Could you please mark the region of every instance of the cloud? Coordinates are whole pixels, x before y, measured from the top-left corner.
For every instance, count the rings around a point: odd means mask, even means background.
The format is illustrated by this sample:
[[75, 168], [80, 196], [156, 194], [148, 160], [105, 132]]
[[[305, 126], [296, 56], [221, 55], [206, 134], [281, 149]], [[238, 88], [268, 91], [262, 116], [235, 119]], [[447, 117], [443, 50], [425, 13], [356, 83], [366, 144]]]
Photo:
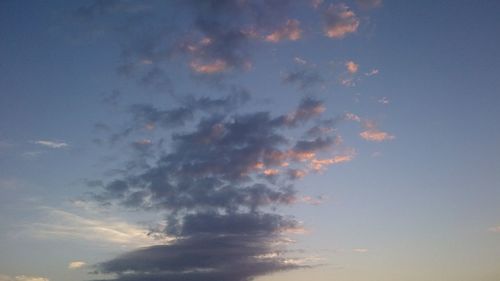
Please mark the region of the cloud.
[[379, 99], [378, 102], [379, 103], [383, 104], [385, 105], [390, 103], [389, 99], [387, 97], [383, 97]]
[[[94, 200], [103, 204], [116, 204], [135, 209], [162, 211], [166, 216], [166, 226], [149, 233], [157, 235], [176, 238], [165, 245], [155, 245], [132, 251], [97, 265], [97, 270], [101, 275], [114, 274], [116, 280], [215, 280], [244, 281], [274, 272], [308, 267], [287, 254], [287, 235], [303, 233], [303, 228], [297, 220], [271, 211], [278, 206], [293, 204], [298, 202], [293, 182], [310, 172], [322, 170], [328, 165], [349, 161], [341, 155], [334, 155], [330, 158], [316, 158], [319, 152], [330, 153], [338, 144], [338, 139], [330, 136], [305, 137], [296, 140], [287, 138], [284, 132], [288, 130], [307, 130], [307, 124], [319, 118], [327, 110], [322, 102], [312, 98], [303, 98], [291, 113], [274, 116], [267, 112], [234, 113], [216, 110], [221, 104], [211, 99], [188, 99], [181, 108], [190, 108], [194, 122], [188, 126], [191, 130], [174, 132], [171, 136], [170, 149], [157, 159], [156, 164], [145, 167], [142, 171], [104, 183], [102, 191], [93, 195]], [[202, 111], [193, 109], [203, 105], [212, 105], [212, 110]], [[154, 121], [166, 111], [156, 108]], [[230, 99], [223, 99], [225, 104], [236, 102]], [[175, 107], [167, 112], [176, 112]]]
[[198, 73], [207, 74], [212, 74], [222, 72], [226, 70], [228, 66], [228, 64], [224, 61], [220, 59], [216, 59], [216, 60], [210, 63], [205, 63], [205, 64], [197, 62], [192, 62], [190, 65], [193, 70]]
[[344, 118], [346, 120], [354, 121], [356, 122], [360, 122], [362, 121], [361, 117], [360, 117], [357, 115], [353, 113], [345, 113]]
[[390, 140], [394, 139], [395, 137], [386, 132], [382, 131], [377, 128], [376, 123], [370, 120], [363, 120], [362, 124], [365, 130], [359, 134], [364, 139], [368, 141], [373, 141], [378, 142]]
[[68, 269], [78, 269], [83, 267], [87, 264], [85, 262], [81, 261], [73, 261], [68, 264]]
[[372, 76], [377, 75], [379, 74], [379, 70], [377, 69], [372, 69], [372, 70], [366, 73], [365, 72], [365, 76]]
[[355, 248], [351, 250], [354, 252], [357, 253], [367, 253], [369, 250], [365, 248]]
[[345, 64], [346, 67], [348, 72], [351, 74], [355, 74], [358, 71], [359, 65], [355, 63], [355, 62], [351, 60], [352, 61], [347, 61]]
[[49, 279], [48, 278], [40, 277], [28, 276], [24, 275], [20, 275], [13, 277], [8, 276], [0, 274], [0, 281], [49, 281]]
[[360, 22], [358, 18], [353, 11], [350, 10], [348, 6], [342, 3], [337, 4], [332, 4], [324, 11], [323, 17], [325, 24], [325, 36], [336, 39], [340, 39], [346, 36], [347, 34], [356, 32], [359, 26]]
[[55, 149], [60, 148], [64, 148], [69, 146], [70, 145], [65, 142], [62, 142], [46, 140], [36, 140], [38, 141], [34, 141], [34, 143], [39, 145]]
[[42, 208], [45, 219], [39, 222], [26, 226], [26, 230], [34, 236], [43, 239], [63, 239], [87, 241], [111, 244], [116, 244], [129, 247], [133, 247], [144, 246], [161, 243], [165, 243], [169, 240], [167, 238], [158, 240], [153, 237], [148, 235], [149, 230], [116, 219], [110, 218], [103, 220], [87, 218], [79, 215], [58, 209], [48, 208]]
[[285, 39], [293, 41], [299, 40], [301, 38], [302, 32], [302, 31], [299, 26], [300, 26], [300, 22], [298, 20], [294, 19], [289, 19], [284, 26], [276, 30], [265, 37], [265, 40], [269, 42], [276, 43]]
[[282, 79], [283, 83], [294, 84], [298, 86], [300, 90], [307, 90], [319, 85], [320, 85], [325, 81], [318, 71], [313, 68], [305, 67], [299, 69], [293, 70], [286, 73]]

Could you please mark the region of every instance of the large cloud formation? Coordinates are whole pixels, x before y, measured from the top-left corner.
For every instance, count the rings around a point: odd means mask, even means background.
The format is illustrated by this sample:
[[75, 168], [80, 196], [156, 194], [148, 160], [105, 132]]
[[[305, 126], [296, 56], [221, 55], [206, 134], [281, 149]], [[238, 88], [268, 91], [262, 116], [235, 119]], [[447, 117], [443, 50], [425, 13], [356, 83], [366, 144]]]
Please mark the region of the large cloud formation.
[[[251, 98], [249, 92], [234, 85], [226, 97], [174, 97], [178, 105], [163, 108], [157, 104], [135, 104], [129, 107], [130, 121], [125, 128], [111, 136], [112, 142], [126, 139], [146, 129], [162, 135], [156, 153], [150, 153], [154, 143], [151, 139], [134, 140], [132, 146], [139, 154], [138, 164], [127, 166], [119, 177], [98, 184], [103, 190], [92, 194], [92, 198], [106, 206], [115, 205], [127, 208], [163, 212], [167, 222], [164, 228], [151, 230], [151, 235], [173, 237], [169, 243], [137, 249], [96, 265], [96, 273], [109, 275], [116, 281], [247, 281], [259, 276], [279, 271], [308, 267], [297, 257], [290, 257], [288, 232], [301, 232], [302, 226], [295, 218], [278, 214], [279, 207], [302, 201], [294, 186], [294, 182], [310, 173], [322, 172], [327, 166], [352, 160], [354, 152], [340, 150], [341, 139], [333, 130], [336, 120], [323, 117], [327, 108], [322, 101], [311, 97], [302, 98], [295, 108], [280, 114], [263, 111], [242, 110], [242, 106]], [[292, 4], [285, 0], [262, 1], [244, 1], [209, 0], [175, 2], [178, 13], [187, 12], [181, 23], [165, 21], [151, 16], [154, 11], [148, 4], [120, 1], [99, 1], [81, 8], [75, 14], [84, 22], [116, 12], [132, 14], [131, 19], [117, 28], [126, 38], [122, 45], [122, 63], [118, 71], [139, 80], [142, 84], [173, 89], [166, 66], [181, 62], [192, 78], [216, 77], [235, 70], [247, 70], [251, 68], [251, 52], [256, 43], [266, 44], [303, 39], [305, 29], [301, 20], [288, 17], [287, 10]], [[360, 19], [344, 4], [328, 5], [322, 14], [325, 26], [325, 33], [328, 37], [340, 39], [357, 30]], [[324, 81], [315, 68], [304, 68], [286, 74], [282, 82], [297, 84], [302, 91], [313, 89]]]
[[[338, 139], [333, 136], [323, 135], [294, 140], [286, 136], [287, 131], [301, 129], [312, 120], [320, 118], [325, 109], [323, 102], [310, 98], [304, 98], [294, 111], [274, 117], [268, 112], [235, 113], [230, 110], [192, 116], [193, 127], [191, 131], [171, 134], [171, 151], [165, 153], [152, 165], [139, 173], [116, 179], [104, 185], [104, 190], [93, 197], [100, 202], [114, 203], [133, 208], [162, 211], [167, 214], [167, 227], [156, 231], [176, 239], [171, 244], [148, 247], [127, 253], [97, 266], [98, 272], [116, 274], [115, 280], [155, 280], [222, 280], [241, 281], [272, 272], [305, 267], [296, 260], [287, 257], [285, 246], [290, 242], [284, 236], [287, 232], [300, 230], [301, 224], [293, 218], [280, 215], [271, 210], [276, 207], [297, 202], [296, 191], [293, 186], [294, 175], [316, 171], [318, 163], [333, 164], [317, 158], [318, 152], [334, 152]], [[144, 107], [141, 116], [163, 116], [157, 112], [176, 112], [180, 109], [165, 111]], [[199, 102], [210, 104], [217, 100], [204, 98], [183, 109], [193, 112]], [[165, 123], [163, 118], [146, 118], [145, 122]], [[233, 98], [225, 98], [225, 102], [232, 103]]]

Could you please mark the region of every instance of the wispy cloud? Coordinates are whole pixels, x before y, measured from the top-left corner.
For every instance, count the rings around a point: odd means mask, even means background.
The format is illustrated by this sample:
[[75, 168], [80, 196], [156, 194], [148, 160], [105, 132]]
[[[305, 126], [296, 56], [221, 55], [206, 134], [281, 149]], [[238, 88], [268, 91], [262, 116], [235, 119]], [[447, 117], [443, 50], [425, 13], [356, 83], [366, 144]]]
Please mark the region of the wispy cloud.
[[86, 264], [86, 262], [80, 261], [73, 261], [68, 264], [68, 269], [78, 269], [84, 267]]
[[38, 140], [34, 141], [34, 143], [39, 145], [55, 149], [60, 148], [64, 148], [69, 146], [70, 145], [65, 142], [54, 141], [48, 140]]
[[49, 278], [31, 276], [21, 275], [16, 276], [12, 277], [5, 275], [1, 275], [0, 273], [0, 281], [49, 281]]
[[103, 219], [87, 218], [70, 212], [52, 208], [41, 208], [46, 218], [40, 222], [34, 223], [26, 227], [27, 231], [36, 237], [44, 239], [63, 239], [78, 240], [114, 244], [131, 247], [146, 246], [161, 243], [166, 243], [169, 239], [166, 238], [158, 240], [153, 237], [148, 235], [149, 230], [132, 224], [115, 219], [109, 218]]
[[367, 253], [369, 250], [366, 248], [355, 248], [351, 250], [354, 252], [357, 253]]
[[367, 77], [377, 75], [379, 74], [379, 70], [377, 69], [374, 69], [370, 70], [371, 71], [365, 73], [365, 76], [369, 76]]

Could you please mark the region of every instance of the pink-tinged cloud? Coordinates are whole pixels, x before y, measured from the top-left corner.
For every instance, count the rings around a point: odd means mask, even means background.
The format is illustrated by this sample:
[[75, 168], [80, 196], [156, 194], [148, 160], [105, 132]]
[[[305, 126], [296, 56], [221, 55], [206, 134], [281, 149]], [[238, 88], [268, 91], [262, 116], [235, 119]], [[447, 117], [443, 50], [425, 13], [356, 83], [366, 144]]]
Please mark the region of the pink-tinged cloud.
[[265, 40], [269, 42], [276, 43], [286, 39], [288, 40], [295, 41], [300, 39], [301, 37], [302, 31], [300, 28], [300, 23], [298, 20], [294, 19], [289, 19], [284, 26], [273, 32], [265, 37]]
[[359, 65], [354, 62], [355, 61], [349, 60], [351, 61], [347, 61], [345, 64], [346, 67], [348, 72], [351, 74], [355, 74], [358, 70], [359, 69]]
[[360, 117], [357, 115], [353, 113], [348, 113], [350, 112], [346, 113], [345, 112], [344, 119], [346, 120], [358, 122], [361, 122], [361, 117]]
[[193, 71], [203, 74], [213, 74], [222, 72], [226, 70], [227, 68], [227, 64], [224, 60], [218, 59], [211, 63], [207, 63], [193, 62], [190, 65]]
[[354, 156], [352, 152], [351, 154], [342, 155], [338, 155], [331, 158], [321, 159], [312, 159], [310, 163], [310, 166], [312, 170], [317, 171], [321, 171], [325, 169], [325, 166], [336, 164], [341, 164], [339, 163], [347, 162], [352, 160]]
[[330, 38], [339, 39], [345, 37], [347, 34], [356, 32], [358, 28], [360, 23], [359, 19], [354, 12], [350, 10], [348, 6], [342, 3], [338, 4], [331, 4], [325, 12], [324, 14], [325, 28], [325, 35]]
[[264, 175], [269, 176], [274, 176], [279, 174], [280, 172], [279, 170], [275, 169], [265, 169], [263, 172]]
[[291, 179], [298, 179], [302, 178], [307, 175], [307, 171], [300, 169], [291, 169], [287, 172]]
[[359, 134], [364, 139], [368, 141], [371, 141], [380, 142], [394, 139], [395, 137], [386, 132], [379, 130], [376, 125], [375, 122], [368, 120], [364, 120], [363, 122], [363, 126], [365, 130]]

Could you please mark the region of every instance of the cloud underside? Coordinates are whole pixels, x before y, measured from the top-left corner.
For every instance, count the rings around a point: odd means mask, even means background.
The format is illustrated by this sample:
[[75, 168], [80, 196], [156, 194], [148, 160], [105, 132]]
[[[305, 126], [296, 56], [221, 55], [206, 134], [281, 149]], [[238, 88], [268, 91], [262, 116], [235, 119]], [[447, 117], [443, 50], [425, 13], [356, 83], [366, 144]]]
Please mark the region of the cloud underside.
[[[141, 107], [140, 111], [134, 110], [136, 126], [141, 127], [141, 123], [153, 123], [155, 128], [172, 129], [177, 124], [192, 124], [193, 131], [174, 133], [171, 137], [171, 149], [156, 160], [156, 164], [149, 166], [138, 173], [114, 180], [103, 185], [103, 191], [94, 195], [93, 199], [104, 204], [115, 204], [136, 209], [164, 211], [167, 217], [166, 227], [151, 233], [177, 238], [166, 245], [153, 246], [130, 252], [97, 266], [99, 273], [115, 275], [115, 280], [223, 280], [242, 281], [273, 272], [305, 267], [288, 256], [286, 247], [289, 243], [286, 234], [303, 232], [301, 224], [292, 217], [287, 217], [270, 211], [276, 207], [301, 201], [293, 185], [294, 181], [308, 174], [322, 171], [328, 166], [352, 160], [353, 154], [337, 151], [340, 141], [330, 130], [321, 131], [313, 136], [306, 133], [310, 131], [309, 124], [319, 120], [326, 109], [322, 102], [311, 98], [304, 98], [295, 109], [285, 114], [273, 117], [269, 112], [254, 112], [243, 114], [233, 114], [233, 107], [209, 113], [197, 109], [200, 100], [195, 100], [181, 109], [161, 110], [151, 107]], [[305, 131], [299, 139], [286, 137], [287, 131]], [[204, 104], [212, 104], [214, 99], [204, 99]], [[191, 114], [176, 114], [186, 111]], [[170, 119], [178, 120], [172, 123]]]
[[267, 235], [236, 234], [224, 236], [206, 234], [180, 239], [172, 245], [154, 246], [127, 253], [100, 265], [101, 272], [110, 273], [123, 272], [115, 280], [140, 281], [148, 280], [155, 281], [159, 280], [226, 281], [239, 281], [248, 280], [254, 277], [284, 270], [301, 268], [304, 267], [280, 256], [278, 252], [274, 251], [272, 244], [277, 240]]

